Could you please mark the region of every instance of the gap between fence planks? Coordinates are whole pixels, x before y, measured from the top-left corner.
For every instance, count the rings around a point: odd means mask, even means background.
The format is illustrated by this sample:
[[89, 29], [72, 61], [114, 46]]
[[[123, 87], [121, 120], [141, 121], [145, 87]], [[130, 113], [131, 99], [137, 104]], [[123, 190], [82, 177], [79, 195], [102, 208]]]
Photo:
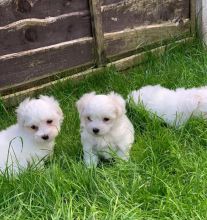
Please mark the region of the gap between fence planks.
[[[70, 80], [80, 80], [89, 75], [101, 73], [105, 68], [105, 67], [101, 67], [94, 69], [90, 69], [86, 71], [67, 77], [48, 83], [44, 84], [40, 86], [34, 87], [30, 89], [12, 94], [4, 96], [2, 98], [3, 103], [6, 105], [14, 106], [15, 105], [22, 101], [26, 96], [32, 96], [36, 94], [38, 94], [46, 89], [50, 88], [53, 85]], [[143, 52], [123, 59], [107, 64], [106, 68], [107, 66], [108, 67], [114, 66], [118, 71], [122, 71], [141, 63], [145, 62], [148, 58], [148, 54], [150, 53], [156, 56], [159, 56], [163, 54], [167, 48], [173, 46], [181, 44], [192, 41], [194, 37], [190, 37], [174, 42], [176, 43], [166, 44], [168, 45], [158, 47], [149, 51]]]

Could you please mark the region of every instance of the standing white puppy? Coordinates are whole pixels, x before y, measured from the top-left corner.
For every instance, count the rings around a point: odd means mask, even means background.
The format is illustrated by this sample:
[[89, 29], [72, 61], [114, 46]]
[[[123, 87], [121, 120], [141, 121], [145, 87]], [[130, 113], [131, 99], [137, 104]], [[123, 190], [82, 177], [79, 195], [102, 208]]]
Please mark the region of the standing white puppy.
[[39, 162], [46, 157], [53, 153], [54, 143], [55, 139], [58, 134], [60, 130], [61, 124], [63, 120], [63, 114], [61, 109], [57, 101], [52, 97], [44, 96], [40, 96], [39, 99], [30, 99], [28, 98], [22, 102], [16, 110], [17, 114], [18, 123], [0, 132], [0, 147], [1, 151], [0, 156], [0, 169], [3, 173], [7, 168], [9, 172], [17, 173], [21, 170], [27, 168], [28, 164], [35, 162]]
[[102, 157], [106, 159], [111, 159], [114, 153], [119, 157], [124, 160], [128, 160], [131, 147], [134, 141], [134, 129], [132, 124], [126, 115], [125, 101], [120, 95], [113, 93], [113, 92], [107, 95], [96, 95], [95, 92], [84, 94], [77, 102], [77, 108], [80, 116], [81, 126], [81, 140], [83, 147], [85, 164], [88, 166], [95, 166], [99, 163], [99, 158]]
[[194, 88], [188, 89], [183, 88], [179, 88], [175, 90], [171, 90], [158, 85], [153, 86], [149, 85], [141, 88], [141, 89], [133, 91], [128, 97], [130, 99], [131, 97], [136, 104], [142, 104], [149, 111], [156, 114], [161, 118], [167, 123], [171, 125], [177, 126], [177, 127], [183, 124], [192, 116], [199, 117], [203, 117], [207, 118], [207, 87]]

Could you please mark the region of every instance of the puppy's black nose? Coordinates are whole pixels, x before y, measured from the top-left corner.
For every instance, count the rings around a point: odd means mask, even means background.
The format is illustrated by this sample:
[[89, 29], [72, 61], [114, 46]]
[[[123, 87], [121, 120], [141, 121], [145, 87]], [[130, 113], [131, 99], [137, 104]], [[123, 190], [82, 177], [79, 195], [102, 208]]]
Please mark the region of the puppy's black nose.
[[49, 136], [47, 135], [43, 135], [42, 138], [44, 140], [48, 140], [49, 138]]
[[99, 129], [97, 128], [93, 128], [93, 131], [96, 135], [99, 131]]

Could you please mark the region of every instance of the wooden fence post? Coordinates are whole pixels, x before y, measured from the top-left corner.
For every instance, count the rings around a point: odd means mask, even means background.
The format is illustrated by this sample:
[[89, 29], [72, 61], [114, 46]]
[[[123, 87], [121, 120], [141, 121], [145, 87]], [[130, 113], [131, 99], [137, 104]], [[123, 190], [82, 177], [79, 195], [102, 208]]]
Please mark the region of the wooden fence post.
[[196, 28], [197, 26], [196, 30], [199, 38], [202, 38], [202, 0], [197, 0], [196, 3]]
[[206, 0], [202, 0], [202, 27], [203, 41], [207, 47], [207, 4]]
[[190, 13], [191, 27], [191, 34], [194, 35], [195, 35], [196, 31], [196, 0], [190, 0]]
[[102, 23], [101, 6], [100, 0], [89, 0], [90, 10], [91, 15], [92, 31], [95, 43], [95, 47], [96, 65], [98, 66], [102, 66], [106, 65], [107, 61], [106, 56], [104, 45], [104, 36]]
[[202, 40], [205, 45], [207, 45], [207, 1], [205, 0], [197, 0], [196, 3], [196, 19], [197, 31], [199, 36]]

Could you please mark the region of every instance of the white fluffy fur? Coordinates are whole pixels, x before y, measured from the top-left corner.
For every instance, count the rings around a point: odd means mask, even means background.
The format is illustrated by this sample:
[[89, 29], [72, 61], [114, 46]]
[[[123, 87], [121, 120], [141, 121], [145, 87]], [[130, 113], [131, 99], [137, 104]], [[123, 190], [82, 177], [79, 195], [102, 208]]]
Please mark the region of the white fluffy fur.
[[140, 88], [142, 89], [134, 91], [128, 96], [129, 100], [131, 97], [136, 104], [143, 104], [146, 109], [151, 112], [157, 114], [161, 118], [167, 123], [171, 125], [179, 126], [185, 123], [191, 116], [207, 118], [207, 87], [194, 88], [188, 89], [183, 88], [179, 88], [175, 90], [171, 90], [163, 87], [159, 85], [151, 86], [150, 85]]
[[[106, 159], [110, 159], [114, 153], [119, 157], [125, 160], [129, 160], [129, 152], [134, 141], [134, 129], [132, 124], [126, 115], [125, 102], [123, 98], [119, 95], [114, 93], [113, 92], [107, 95], [96, 95], [94, 92], [83, 95], [78, 101], [77, 106], [80, 117], [81, 125], [81, 141], [83, 146], [84, 156], [84, 161], [87, 166], [97, 166], [100, 156]], [[100, 130], [96, 135], [93, 131], [94, 128]], [[110, 119], [107, 121], [103, 120]]]
[[[55, 138], [58, 135], [63, 118], [63, 114], [61, 110], [57, 101], [52, 97], [44, 96], [40, 96], [39, 99], [30, 99], [28, 98], [22, 102], [16, 110], [18, 122], [5, 130], [0, 132], [0, 146], [1, 150], [0, 157], [0, 169], [4, 172], [6, 168], [10, 172], [18, 173], [20, 170], [24, 170], [27, 166], [33, 162], [38, 162], [45, 158], [53, 153], [53, 150]], [[48, 139], [46, 141], [41, 137], [48, 135]]]

